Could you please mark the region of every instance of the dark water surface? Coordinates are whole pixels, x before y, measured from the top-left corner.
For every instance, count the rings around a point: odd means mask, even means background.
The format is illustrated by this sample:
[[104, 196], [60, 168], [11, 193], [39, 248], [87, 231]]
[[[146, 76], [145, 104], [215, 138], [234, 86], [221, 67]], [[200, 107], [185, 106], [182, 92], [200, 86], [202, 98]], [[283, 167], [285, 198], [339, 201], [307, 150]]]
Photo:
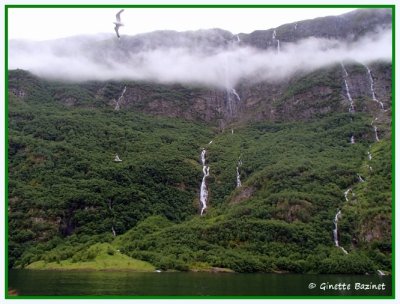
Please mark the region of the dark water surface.
[[[9, 287], [16, 290], [19, 295], [77, 296], [82, 295], [88, 296], [105, 295], [136, 296], [330, 296], [335, 295], [340, 296], [392, 296], [391, 276], [367, 275], [363, 276], [355, 275], [313, 275], [291, 274], [268, 274], [254, 273], [250, 274], [226, 273], [186, 273], [182, 272], [172, 273], [154, 273], [87, 271], [48, 271], [26, 270], [10, 270], [8, 279]], [[383, 290], [365, 290], [360, 288], [372, 285]], [[328, 285], [336, 290], [323, 288]]]

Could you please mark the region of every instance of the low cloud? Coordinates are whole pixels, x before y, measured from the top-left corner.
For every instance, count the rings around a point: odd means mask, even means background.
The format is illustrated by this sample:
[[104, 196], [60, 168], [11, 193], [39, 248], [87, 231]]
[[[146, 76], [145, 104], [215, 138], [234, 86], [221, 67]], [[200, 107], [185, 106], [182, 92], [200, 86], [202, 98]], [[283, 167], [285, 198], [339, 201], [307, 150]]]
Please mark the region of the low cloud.
[[137, 47], [134, 51], [126, 46], [122, 48], [112, 39], [99, 40], [94, 38], [90, 44], [86, 39], [69, 39], [44, 42], [11, 41], [9, 45], [9, 69], [24, 69], [42, 77], [61, 80], [76, 81], [99, 80], [135, 80], [168, 83], [195, 84], [223, 88], [233, 88], [243, 79], [256, 82], [261, 81], [276, 82], [284, 79], [300, 71], [308, 72], [340, 62], [355, 61], [366, 64], [378, 60], [391, 61], [392, 47], [392, 35], [391, 30], [380, 30], [352, 42], [318, 38], [313, 37], [294, 43], [288, 43], [280, 42], [280, 53], [276, 45], [267, 50], [262, 50], [233, 42], [222, 47], [214, 46], [211, 51], [204, 52], [202, 48], [194, 48], [190, 46], [180, 45], [176, 47], [166, 47], [161, 45], [156, 48], [138, 51]]

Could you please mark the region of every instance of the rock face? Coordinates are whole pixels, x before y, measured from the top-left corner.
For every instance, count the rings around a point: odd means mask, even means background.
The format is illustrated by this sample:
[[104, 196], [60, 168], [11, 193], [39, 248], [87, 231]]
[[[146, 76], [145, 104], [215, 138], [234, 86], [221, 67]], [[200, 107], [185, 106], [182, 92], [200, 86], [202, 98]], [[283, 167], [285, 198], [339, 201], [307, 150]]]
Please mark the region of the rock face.
[[[235, 89], [240, 100], [229, 92], [223, 90], [177, 85], [166, 85], [150, 83], [121, 82], [89, 83], [76, 84], [81, 92], [77, 93], [75, 88], [70, 90], [66, 87], [61, 90], [50, 87], [46, 90], [51, 99], [68, 106], [101, 106], [113, 109], [125, 86], [127, 90], [120, 102], [120, 109], [127, 111], [132, 110], [150, 114], [171, 117], [178, 117], [189, 120], [203, 121], [223, 128], [229, 123], [267, 120], [272, 121], [285, 121], [306, 120], [336, 112], [348, 112], [349, 105], [340, 64], [330, 68], [295, 77], [284, 82], [272, 84], [265, 82], [254, 84], [242, 83]], [[366, 112], [373, 115], [380, 110], [379, 104], [372, 99], [370, 81], [366, 68], [359, 63], [346, 64], [348, 87], [355, 105], [356, 112]], [[391, 108], [391, 64], [377, 62], [369, 66], [374, 83], [376, 98], [385, 105], [386, 110]], [[27, 88], [21, 77], [36, 78], [32, 75], [18, 71], [9, 73], [10, 94], [22, 99], [28, 99], [30, 94], [37, 94], [31, 88]], [[48, 86], [44, 80], [35, 79], [39, 86]], [[95, 104], [90, 100], [92, 95], [95, 100]]]
[[[276, 47], [276, 40], [279, 39], [281, 46], [288, 42], [295, 42], [308, 37], [328, 38], [341, 39], [353, 39], [361, 36], [371, 29], [376, 30], [383, 28], [390, 28], [392, 17], [390, 9], [377, 10], [361, 9], [343, 15], [318, 18], [311, 20], [307, 20], [283, 25], [276, 28], [263, 31], [256, 31], [250, 34], [241, 34], [240, 38], [243, 43], [248, 44], [263, 49], [272, 47]], [[272, 39], [274, 30], [276, 31], [275, 42], [273, 38]]]

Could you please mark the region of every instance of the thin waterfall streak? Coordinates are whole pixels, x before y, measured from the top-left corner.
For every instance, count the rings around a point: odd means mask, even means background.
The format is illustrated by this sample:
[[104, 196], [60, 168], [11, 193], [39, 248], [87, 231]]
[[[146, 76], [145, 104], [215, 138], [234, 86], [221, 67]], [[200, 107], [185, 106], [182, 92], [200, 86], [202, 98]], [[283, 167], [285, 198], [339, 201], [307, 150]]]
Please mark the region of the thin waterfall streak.
[[373, 101], [377, 102], [380, 106], [381, 110], [384, 110], [384, 104], [376, 98], [376, 96], [374, 88], [374, 81], [372, 77], [371, 71], [368, 66], [364, 65], [367, 71], [368, 76], [370, 83], [370, 88]]
[[355, 112], [354, 103], [350, 93], [349, 85], [348, 84], [347, 79], [349, 75], [343, 63], [341, 63], [341, 65], [344, 75], [344, 81], [346, 92], [347, 98], [349, 101], [350, 102], [349, 111], [351, 113]]
[[127, 87], [125, 86], [122, 92], [122, 93], [118, 99], [116, 103], [116, 105], [114, 109], [114, 110], [119, 111], [120, 109], [120, 102], [122, 101], [122, 97], [123, 98], [126, 91]]
[[378, 136], [378, 130], [377, 126], [374, 126], [375, 138], [378, 143], [380, 140]]
[[349, 201], [348, 196], [349, 192], [353, 190], [350, 188], [348, 189], [344, 192], [345, 199], [347, 203]]
[[341, 216], [341, 212], [339, 209], [338, 211], [335, 215], [334, 222], [333, 220], [334, 224], [335, 227], [333, 231], [334, 242], [335, 246], [339, 248], [346, 254], [348, 254], [348, 253], [343, 247], [339, 245], [338, 232], [338, 223], [339, 219]]
[[231, 89], [232, 94], [236, 97], [238, 101], [241, 101], [241, 99], [239, 95], [238, 94], [235, 89]]
[[203, 173], [202, 184], [201, 182], [200, 192], [200, 196], [201, 210], [200, 215], [202, 216], [204, 212], [207, 207], [208, 196], [208, 192], [206, 183], [206, 179], [209, 175], [209, 170], [210, 170], [209, 166], [206, 165], [206, 150], [202, 149], [201, 155], [200, 155], [203, 168], [202, 169]]

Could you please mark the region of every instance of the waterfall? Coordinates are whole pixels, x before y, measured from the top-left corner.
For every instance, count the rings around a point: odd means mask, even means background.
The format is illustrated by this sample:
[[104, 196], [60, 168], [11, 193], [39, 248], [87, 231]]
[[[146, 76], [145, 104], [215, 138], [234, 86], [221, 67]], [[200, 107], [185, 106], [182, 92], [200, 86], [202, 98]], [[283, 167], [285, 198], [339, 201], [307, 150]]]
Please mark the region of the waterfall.
[[345, 199], [347, 203], [348, 201], [348, 195], [351, 190], [352, 193], [352, 189], [350, 188], [348, 189], [344, 192]]
[[211, 169], [207, 166], [206, 165], [206, 151], [204, 148], [201, 153], [201, 160], [203, 168], [203, 177], [200, 190], [200, 202], [202, 206], [201, 213], [202, 216], [204, 211], [207, 207], [208, 193], [206, 182], [206, 179], [209, 175], [209, 169]]
[[279, 55], [280, 52], [280, 43], [279, 39], [276, 39], [276, 30], [274, 30], [272, 36], [272, 40], [275, 41], [276, 41], [277, 45], [277, 49]]
[[344, 80], [346, 92], [347, 97], [350, 103], [349, 112], [351, 113], [355, 112], [354, 104], [352, 98], [350, 94], [350, 92], [347, 80], [346, 78], [349, 76], [347, 71], [346, 71], [345, 67], [342, 62], [341, 65], [343, 70], [344, 76]]
[[366, 181], [358, 174], [358, 178], [359, 182], [361, 182], [362, 183]]
[[237, 38], [237, 42], [241, 42], [239, 35], [237, 33], [236, 38]]
[[335, 227], [333, 231], [334, 242], [335, 246], [340, 248], [345, 254], [349, 254], [348, 253], [343, 247], [339, 246], [338, 233], [338, 225], [339, 217], [341, 216], [341, 212], [339, 209], [338, 212], [336, 214], [333, 222]]
[[355, 112], [354, 105], [352, 98], [350, 94], [348, 84], [346, 79], [344, 79], [346, 91], [347, 97], [350, 103], [349, 112]]
[[383, 103], [379, 101], [376, 97], [374, 89], [374, 83], [371, 72], [368, 66], [364, 65], [367, 71], [368, 76], [370, 83], [370, 88], [373, 101], [377, 102], [380, 106], [382, 110], [384, 110], [384, 106]]
[[372, 153], [371, 155], [370, 151], [367, 152], [368, 156], [368, 159], [371, 160], [372, 160]]
[[339, 246], [338, 235], [338, 221], [340, 214], [341, 216], [341, 212], [339, 209], [338, 212], [336, 214], [333, 222], [335, 227], [333, 231], [334, 243], [337, 248]]
[[235, 115], [237, 111], [237, 103], [241, 101], [241, 99], [239, 95], [234, 88], [228, 88], [226, 92], [227, 96], [227, 100], [229, 109], [230, 115]]
[[298, 23], [297, 25], [297, 22], [294, 26], [294, 30], [297, 30]]
[[355, 144], [355, 140], [354, 135], [352, 135], [350, 141], [351, 144]]
[[126, 91], [127, 87], [125, 86], [122, 92], [122, 93], [118, 99], [116, 103], [116, 105], [114, 109], [115, 111], [119, 111], [120, 109], [120, 102], [122, 99]]
[[236, 169], [236, 174], [237, 172], [236, 178], [236, 182], [237, 188], [241, 187], [242, 186], [241, 182], [239, 169], [242, 165], [242, 162], [240, 158], [239, 159]]
[[236, 181], [237, 183], [237, 188], [241, 187], [242, 184], [241, 183], [239, 169], [239, 167], [236, 167], [237, 175]]
[[379, 142], [378, 131], [377, 127], [375, 126], [374, 125], [375, 138], [377, 142]]
[[112, 232], [114, 237], [116, 237], [116, 233], [113, 225], [112, 228]]
[[238, 101], [241, 101], [241, 99], [239, 95], [238, 94], [235, 89], [231, 89], [232, 94], [236, 97]]
[[379, 270], [377, 270], [378, 274], [381, 276], [385, 276], [385, 273], [383, 271]]
[[239, 95], [233, 87], [233, 85], [229, 82], [231, 72], [230, 71], [230, 65], [228, 59], [229, 58], [224, 58], [224, 76], [225, 80], [226, 96], [227, 105], [229, 110], [229, 115], [233, 116], [236, 114], [237, 110], [237, 103], [241, 101], [241, 99]]
[[114, 162], [121, 162], [123, 161], [119, 158], [118, 154], [116, 154], [114, 160]]

